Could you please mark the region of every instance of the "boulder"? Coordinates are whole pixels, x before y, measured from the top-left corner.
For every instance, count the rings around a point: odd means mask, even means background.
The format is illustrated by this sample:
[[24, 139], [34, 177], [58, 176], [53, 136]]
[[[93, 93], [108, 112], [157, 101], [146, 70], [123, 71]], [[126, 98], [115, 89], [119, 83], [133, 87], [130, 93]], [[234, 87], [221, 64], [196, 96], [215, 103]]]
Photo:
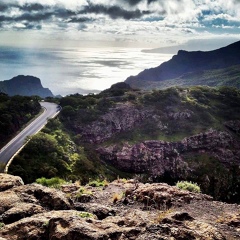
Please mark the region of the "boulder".
[[7, 174], [1, 173], [0, 174], [0, 192], [12, 188], [16, 186], [20, 186], [24, 184], [22, 179], [20, 177]]
[[6, 211], [2, 214], [2, 220], [4, 224], [9, 224], [15, 222], [19, 220], [33, 215], [38, 213], [42, 213], [45, 212], [44, 208], [38, 205], [29, 203], [17, 203], [19, 204], [15, 204], [15, 206]]
[[64, 210], [71, 209], [72, 206], [67, 198], [64, 193], [56, 189], [52, 188], [45, 187], [41, 185], [37, 184], [31, 184], [23, 186], [22, 186], [12, 189], [20, 198], [22, 202], [30, 203], [34, 203], [39, 205], [47, 209], [52, 210], [57, 210], [61, 209]]

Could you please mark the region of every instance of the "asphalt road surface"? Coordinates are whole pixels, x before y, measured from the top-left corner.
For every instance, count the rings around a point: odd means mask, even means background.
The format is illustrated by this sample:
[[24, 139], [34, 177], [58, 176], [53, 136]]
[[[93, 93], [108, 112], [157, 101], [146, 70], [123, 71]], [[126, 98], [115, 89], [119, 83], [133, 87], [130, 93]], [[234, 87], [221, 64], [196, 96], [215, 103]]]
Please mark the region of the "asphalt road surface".
[[51, 118], [55, 117], [59, 111], [58, 106], [57, 104], [46, 102], [40, 102], [41, 106], [44, 108], [44, 112], [36, 119], [24, 129], [6, 145], [1, 149], [0, 150], [0, 170], [3, 171], [3, 166], [5, 166], [12, 157], [22, 148], [25, 143], [26, 140], [25, 140], [27, 136], [31, 136], [35, 134], [43, 128], [47, 122], [48, 119]]

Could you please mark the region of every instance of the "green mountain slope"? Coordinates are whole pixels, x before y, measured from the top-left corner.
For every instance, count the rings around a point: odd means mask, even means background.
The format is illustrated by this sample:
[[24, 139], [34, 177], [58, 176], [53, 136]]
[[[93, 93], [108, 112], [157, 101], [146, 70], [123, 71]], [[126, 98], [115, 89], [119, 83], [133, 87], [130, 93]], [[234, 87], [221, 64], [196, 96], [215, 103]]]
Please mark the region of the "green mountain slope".
[[141, 86], [139, 86], [140, 88], [147, 89], [164, 89], [169, 87], [180, 86], [194, 86], [198, 85], [214, 87], [223, 86], [229, 86], [233, 87], [240, 88], [240, 65], [237, 65], [222, 69], [212, 70], [204, 70], [185, 74], [179, 77], [174, 79], [170, 79], [159, 82], [152, 82], [144, 81], [146, 82], [141, 82]]

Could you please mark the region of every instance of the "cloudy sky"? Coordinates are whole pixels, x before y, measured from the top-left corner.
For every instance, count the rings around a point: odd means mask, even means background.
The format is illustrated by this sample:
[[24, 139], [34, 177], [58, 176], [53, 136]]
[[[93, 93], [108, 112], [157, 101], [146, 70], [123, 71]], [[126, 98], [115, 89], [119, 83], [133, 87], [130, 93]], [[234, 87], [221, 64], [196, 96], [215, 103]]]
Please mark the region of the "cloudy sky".
[[153, 48], [185, 44], [188, 40], [192, 43], [198, 39], [204, 40], [205, 44], [209, 41], [218, 43], [226, 40], [231, 41], [240, 39], [240, 0], [40, 0], [0, 0], [0, 45], [37, 47], [98, 47], [105, 46], [136, 47]]

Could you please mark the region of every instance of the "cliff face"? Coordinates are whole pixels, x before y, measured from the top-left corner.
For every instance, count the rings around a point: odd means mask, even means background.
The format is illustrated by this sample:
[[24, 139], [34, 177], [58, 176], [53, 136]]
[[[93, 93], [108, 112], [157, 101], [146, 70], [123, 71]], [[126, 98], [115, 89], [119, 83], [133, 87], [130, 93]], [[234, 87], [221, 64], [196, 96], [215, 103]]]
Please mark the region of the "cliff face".
[[240, 41], [230, 45], [216, 50], [205, 52], [200, 51], [190, 52], [181, 50], [170, 60], [161, 64], [161, 65], [155, 68], [147, 69], [143, 71], [136, 76], [132, 76], [126, 79], [126, 83], [130, 84], [133, 87], [140, 87], [145, 82], [156, 82], [173, 79], [180, 77], [185, 74], [206, 70], [227, 68], [228, 67], [240, 64], [240, 58], [238, 53], [240, 50]]
[[[184, 179], [198, 176], [198, 182], [203, 185], [206, 179], [201, 179], [204, 175], [198, 172], [200, 168], [206, 168], [203, 163], [195, 161], [193, 164], [189, 159], [189, 155], [191, 159], [199, 156], [204, 155], [214, 159], [226, 169], [229, 169], [233, 166], [240, 166], [240, 142], [236, 141], [228, 132], [221, 132], [214, 130], [208, 130], [210, 131], [193, 136], [185, 138], [181, 141], [177, 142], [171, 142], [151, 140], [132, 145], [126, 144], [122, 146], [116, 145], [112, 145], [108, 147], [102, 147], [98, 148], [101, 158], [107, 162], [126, 172], [134, 172], [140, 174], [146, 174], [153, 180], [164, 178], [167, 174], [169, 178], [177, 180], [178, 179]], [[208, 178], [211, 174], [209, 172], [213, 170], [209, 169]], [[207, 177], [207, 171], [204, 176]], [[218, 182], [222, 182], [220, 178]], [[216, 188], [220, 186], [215, 186]]]
[[[60, 240], [84, 239], [89, 240], [121, 240], [168, 239], [180, 240], [185, 239], [212, 239], [219, 240], [238, 239], [240, 227], [239, 205], [234, 205], [213, 201], [211, 197], [207, 195], [185, 191], [162, 183], [144, 184], [134, 179], [128, 180], [117, 180], [107, 184], [101, 188], [88, 185], [84, 186], [74, 183], [61, 186], [61, 191], [36, 184], [24, 185], [21, 178], [0, 173], [0, 240], [34, 239], [45, 240], [51, 239]], [[87, 193], [82, 193], [83, 189]]]
[[0, 91], [4, 92], [10, 96], [19, 95], [28, 96], [37, 95], [44, 98], [47, 97], [53, 97], [53, 95], [51, 91], [47, 88], [43, 88], [40, 79], [32, 76], [26, 76], [20, 75], [18, 76], [13, 78], [9, 80], [7, 80], [0, 82]]

